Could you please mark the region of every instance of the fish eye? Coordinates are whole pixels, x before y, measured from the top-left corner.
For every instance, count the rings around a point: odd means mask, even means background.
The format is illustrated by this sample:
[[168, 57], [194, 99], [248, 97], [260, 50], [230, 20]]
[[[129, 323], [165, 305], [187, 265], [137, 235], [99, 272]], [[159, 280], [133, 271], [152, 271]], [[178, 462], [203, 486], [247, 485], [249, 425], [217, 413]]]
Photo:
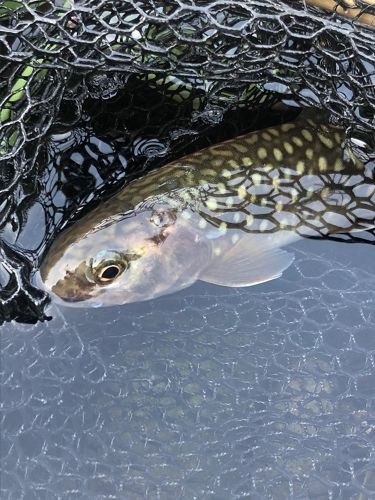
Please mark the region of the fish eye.
[[98, 276], [98, 280], [103, 283], [106, 283], [112, 281], [118, 277], [121, 273], [122, 269], [119, 265], [115, 264], [110, 264], [108, 265], [103, 267], [99, 272], [97, 276]]
[[100, 284], [109, 284], [118, 278], [129, 266], [127, 258], [118, 252], [114, 251], [102, 251], [97, 254], [95, 258], [90, 259], [90, 274], [92, 279]]

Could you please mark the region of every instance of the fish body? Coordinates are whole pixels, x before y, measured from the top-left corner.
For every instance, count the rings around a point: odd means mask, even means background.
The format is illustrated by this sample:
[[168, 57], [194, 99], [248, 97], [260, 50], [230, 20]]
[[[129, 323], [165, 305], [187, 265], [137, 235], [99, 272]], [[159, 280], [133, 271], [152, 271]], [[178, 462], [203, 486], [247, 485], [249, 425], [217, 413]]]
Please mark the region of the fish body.
[[131, 182], [115, 195], [61, 233], [53, 243], [41, 266], [40, 275], [44, 286], [56, 300], [72, 306], [95, 306], [121, 304], [149, 299], [185, 288], [198, 280], [229, 286], [248, 286], [278, 277], [293, 262], [293, 255], [281, 248], [304, 236], [318, 236], [340, 231], [347, 232], [364, 228], [363, 221], [349, 220], [346, 216], [347, 205], [354, 196], [352, 179], [362, 171], [364, 165], [351, 154], [343, 151], [343, 132], [336, 127], [316, 123], [309, 117], [297, 121], [251, 133], [210, 147], [170, 163]]

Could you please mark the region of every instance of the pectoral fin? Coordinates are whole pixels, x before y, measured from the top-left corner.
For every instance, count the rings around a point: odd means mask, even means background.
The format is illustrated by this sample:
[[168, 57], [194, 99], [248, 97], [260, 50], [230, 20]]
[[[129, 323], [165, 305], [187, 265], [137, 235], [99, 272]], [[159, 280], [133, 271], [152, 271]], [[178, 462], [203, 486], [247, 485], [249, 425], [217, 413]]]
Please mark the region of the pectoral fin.
[[243, 238], [224, 254], [217, 256], [211, 264], [203, 270], [199, 277], [200, 280], [224, 286], [237, 287], [242, 287], [249, 286], [265, 282], [280, 277], [285, 269], [289, 267], [294, 259], [294, 255], [281, 249], [265, 245], [259, 245], [255, 246], [257, 240], [251, 239]]

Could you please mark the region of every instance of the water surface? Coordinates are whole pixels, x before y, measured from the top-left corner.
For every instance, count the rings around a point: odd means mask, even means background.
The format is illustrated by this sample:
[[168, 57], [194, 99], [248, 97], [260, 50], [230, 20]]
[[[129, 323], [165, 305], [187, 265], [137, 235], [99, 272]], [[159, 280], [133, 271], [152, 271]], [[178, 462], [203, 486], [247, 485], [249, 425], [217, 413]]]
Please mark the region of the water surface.
[[179, 293], [148, 302], [96, 310], [51, 309], [52, 321], [34, 326], [7, 324], [1, 330], [1, 402], [2, 406], [1, 499], [111, 499], [274, 498], [369, 498], [375, 495], [375, 421], [374, 395], [375, 379], [375, 268], [373, 246], [305, 240], [295, 245], [296, 261], [281, 279], [251, 288], [233, 289], [199, 283]]

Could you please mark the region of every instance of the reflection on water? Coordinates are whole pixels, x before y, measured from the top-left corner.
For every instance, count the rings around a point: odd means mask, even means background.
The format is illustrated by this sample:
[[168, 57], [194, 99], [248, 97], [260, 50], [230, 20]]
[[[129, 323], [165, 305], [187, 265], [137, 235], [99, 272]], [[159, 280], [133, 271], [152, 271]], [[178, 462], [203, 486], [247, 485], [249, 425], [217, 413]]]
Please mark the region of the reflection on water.
[[248, 289], [231, 289], [199, 283], [184, 291], [149, 302], [98, 310], [53, 310], [54, 319], [49, 324], [26, 327], [9, 323], [3, 328], [1, 340], [2, 426], [1, 466], [2, 470], [2, 498], [52, 499], [63, 498], [167, 499], [184, 498], [371, 498], [375, 492], [375, 414], [373, 405], [375, 366], [373, 357], [375, 350], [375, 268], [372, 246], [304, 240], [295, 245], [296, 260], [281, 279]]

